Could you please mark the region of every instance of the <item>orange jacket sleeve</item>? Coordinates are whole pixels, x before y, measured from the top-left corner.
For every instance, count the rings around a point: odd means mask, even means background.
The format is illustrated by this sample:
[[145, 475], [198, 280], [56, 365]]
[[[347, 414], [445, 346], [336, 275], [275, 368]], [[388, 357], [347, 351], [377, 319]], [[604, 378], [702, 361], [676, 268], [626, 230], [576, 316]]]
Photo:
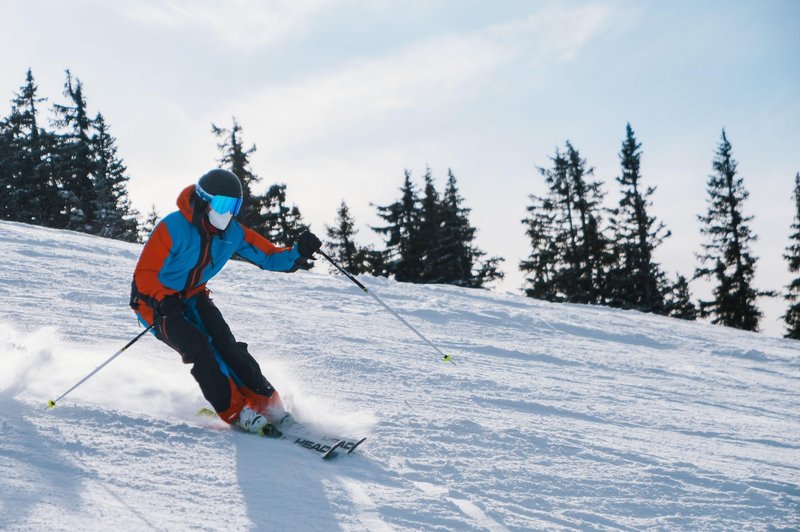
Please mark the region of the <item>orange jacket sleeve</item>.
[[286, 247], [286, 248], [277, 246], [255, 231], [247, 227], [243, 227], [245, 241], [265, 254], [270, 255], [279, 252], [291, 249], [291, 247]]
[[139, 292], [158, 301], [169, 295], [177, 293], [177, 291], [164, 286], [159, 279], [159, 274], [170, 253], [172, 240], [166, 224], [161, 222], [156, 227], [145, 245], [134, 272], [134, 281]]

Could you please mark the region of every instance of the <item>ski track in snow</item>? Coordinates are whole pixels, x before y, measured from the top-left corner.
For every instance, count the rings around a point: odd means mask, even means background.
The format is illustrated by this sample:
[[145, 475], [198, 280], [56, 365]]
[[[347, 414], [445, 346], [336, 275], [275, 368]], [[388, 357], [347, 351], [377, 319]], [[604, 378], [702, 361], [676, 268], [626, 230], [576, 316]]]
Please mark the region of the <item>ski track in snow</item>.
[[262, 271], [243, 263], [231, 263], [210, 285], [217, 305], [297, 415], [325, 430], [370, 436], [358, 452], [325, 462], [303, 448], [230, 431], [224, 424], [193, 415], [205, 402], [180, 357], [148, 335], [49, 412], [44, 406], [108, 358], [140, 330], [127, 304], [131, 275], [140, 246], [3, 221], [0, 225], [0, 480], [0, 530], [100, 530], [249, 529], [262, 530], [480, 530], [799, 529], [800, 520], [800, 356], [796, 342], [734, 330], [599, 307], [548, 304], [519, 296], [441, 286], [407, 285], [370, 277], [362, 281], [457, 362], [451, 366], [346, 279], [320, 272], [288, 275]]

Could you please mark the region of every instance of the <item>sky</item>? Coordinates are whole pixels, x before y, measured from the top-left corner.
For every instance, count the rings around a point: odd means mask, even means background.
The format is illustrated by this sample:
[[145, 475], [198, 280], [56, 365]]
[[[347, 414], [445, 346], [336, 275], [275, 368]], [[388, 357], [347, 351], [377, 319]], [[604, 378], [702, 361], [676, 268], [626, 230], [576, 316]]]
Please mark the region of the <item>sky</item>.
[[[759, 239], [752, 247], [759, 260], [754, 284], [760, 289], [781, 290], [791, 279], [783, 256], [795, 212], [791, 194], [800, 163], [800, 2], [794, 0], [736, 1], [530, 1], [414, 0], [200, 1], [0, 0], [0, 17], [4, 22], [0, 59], [0, 91], [9, 103], [31, 67], [47, 109], [61, 101], [66, 68], [82, 81], [90, 112], [104, 115], [128, 169], [133, 207], [146, 214], [153, 204], [162, 215], [172, 211], [178, 191], [218, 164], [219, 154], [210, 124], [229, 128], [234, 116], [243, 128], [245, 143], [256, 145], [251, 167], [263, 180], [258, 193], [274, 182], [286, 183], [288, 196], [318, 235], [334, 222], [340, 202], [345, 200], [356, 220], [360, 243], [381, 246], [381, 239], [368, 227], [380, 224], [374, 208], [397, 200], [405, 168], [420, 182], [428, 166], [441, 190], [452, 168], [478, 234], [477, 245], [489, 255], [505, 257], [506, 278], [498, 289], [520, 293], [524, 280], [517, 266], [531, 251], [521, 223], [530, 196], [546, 190], [538, 170], [569, 139], [603, 182], [609, 208], [618, 202], [619, 151], [629, 122], [642, 146], [642, 182], [656, 188], [651, 212], [673, 233], [655, 255], [668, 274], [692, 276], [702, 241], [696, 216], [706, 211], [706, 181], [724, 127], [750, 197], [743, 207]], [[763, 331], [780, 335], [784, 301], [762, 299]], [[708, 297], [710, 284], [699, 280], [691, 283], [695, 296]]]

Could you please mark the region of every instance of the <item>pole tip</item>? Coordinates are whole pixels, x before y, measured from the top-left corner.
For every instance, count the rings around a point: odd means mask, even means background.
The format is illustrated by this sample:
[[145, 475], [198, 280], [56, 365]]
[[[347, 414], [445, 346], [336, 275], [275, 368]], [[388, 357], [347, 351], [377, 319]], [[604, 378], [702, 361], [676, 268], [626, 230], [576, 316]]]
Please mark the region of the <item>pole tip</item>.
[[48, 400], [48, 406], [50, 409], [54, 409], [56, 406], [56, 405], [55, 401], [51, 400]]
[[451, 362], [452, 360], [452, 358], [450, 354], [446, 354], [445, 356], [444, 354], [443, 361], [446, 362]]

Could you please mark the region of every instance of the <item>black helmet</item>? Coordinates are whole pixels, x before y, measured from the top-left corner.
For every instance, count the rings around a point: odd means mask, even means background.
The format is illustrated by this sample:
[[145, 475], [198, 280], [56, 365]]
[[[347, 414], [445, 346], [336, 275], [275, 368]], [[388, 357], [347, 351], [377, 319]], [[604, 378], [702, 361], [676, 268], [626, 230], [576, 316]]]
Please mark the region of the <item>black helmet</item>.
[[243, 193], [241, 181], [233, 172], [222, 169], [214, 169], [201, 176], [197, 183], [198, 187], [207, 194], [213, 196], [220, 195], [238, 198], [242, 198]]

